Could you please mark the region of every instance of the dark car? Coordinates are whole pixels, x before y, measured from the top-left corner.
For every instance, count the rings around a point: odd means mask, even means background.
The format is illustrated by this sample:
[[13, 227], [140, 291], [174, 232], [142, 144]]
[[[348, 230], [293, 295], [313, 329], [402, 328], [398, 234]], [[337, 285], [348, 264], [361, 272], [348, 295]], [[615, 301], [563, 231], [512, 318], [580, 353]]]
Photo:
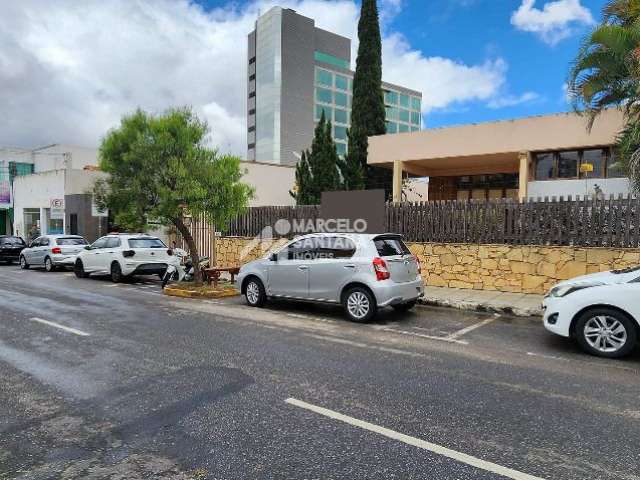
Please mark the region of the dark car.
[[26, 243], [22, 238], [14, 236], [0, 235], [0, 261], [9, 264], [19, 260], [20, 253], [26, 248]]

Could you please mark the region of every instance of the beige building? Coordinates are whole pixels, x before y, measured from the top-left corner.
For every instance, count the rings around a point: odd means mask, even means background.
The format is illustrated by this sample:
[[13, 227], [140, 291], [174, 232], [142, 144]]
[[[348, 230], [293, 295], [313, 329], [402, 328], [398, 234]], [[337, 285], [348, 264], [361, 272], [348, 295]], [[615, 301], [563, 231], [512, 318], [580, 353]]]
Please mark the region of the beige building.
[[416, 132], [370, 137], [368, 163], [394, 169], [394, 201], [400, 201], [407, 196], [402, 193], [402, 180], [408, 176], [429, 177], [428, 200], [559, 197], [592, 195], [597, 192], [616, 195], [628, 193], [630, 188], [612, 149], [617, 135], [623, 125], [622, 112], [612, 109], [602, 113], [596, 120], [590, 132], [586, 127], [586, 119], [574, 113], [566, 113], [433, 129]]

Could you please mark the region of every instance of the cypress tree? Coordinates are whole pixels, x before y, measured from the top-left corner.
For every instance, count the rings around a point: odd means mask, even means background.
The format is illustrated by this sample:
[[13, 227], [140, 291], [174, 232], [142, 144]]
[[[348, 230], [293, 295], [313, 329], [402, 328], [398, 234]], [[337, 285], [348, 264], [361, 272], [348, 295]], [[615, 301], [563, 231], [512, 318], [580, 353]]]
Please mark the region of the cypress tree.
[[326, 120], [323, 112], [320, 121], [316, 127], [311, 149], [303, 152], [301, 160], [296, 167], [296, 177], [297, 191], [289, 193], [295, 198], [298, 205], [312, 205], [320, 203], [322, 192], [340, 190], [342, 186], [338, 165], [340, 161], [332, 135], [332, 123]]
[[365, 175], [365, 188], [391, 188], [391, 172], [377, 167], [371, 167], [367, 166], [368, 142], [367, 136], [386, 134], [385, 111], [382, 84], [382, 51], [378, 12], [376, 0], [363, 0], [358, 27], [359, 44], [353, 86], [353, 94], [349, 143], [349, 148], [345, 164], [349, 165], [343, 172], [346, 185], [363, 185], [358, 179], [357, 165]]

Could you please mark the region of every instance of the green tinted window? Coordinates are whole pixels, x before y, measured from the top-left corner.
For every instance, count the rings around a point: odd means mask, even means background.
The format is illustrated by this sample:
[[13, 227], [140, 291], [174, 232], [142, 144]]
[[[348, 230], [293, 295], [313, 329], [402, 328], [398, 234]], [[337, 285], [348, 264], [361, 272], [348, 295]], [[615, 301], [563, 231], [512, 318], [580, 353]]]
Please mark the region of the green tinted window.
[[400, 94], [399, 99], [400, 106], [407, 108], [409, 108], [409, 96], [404, 94]]
[[393, 105], [397, 105], [398, 101], [398, 94], [395, 92], [389, 91], [385, 91], [385, 103]]
[[403, 122], [407, 122], [407, 124], [410, 120], [410, 114], [408, 110], [400, 109], [399, 112], [399, 120]]
[[321, 118], [322, 111], [324, 111], [326, 120], [327, 118], [329, 121], [332, 117], [331, 118], [332, 113], [332, 109], [329, 107], [316, 104], [316, 108], [315, 109], [316, 113], [315, 118], [316, 121], [319, 121]]
[[411, 112], [411, 123], [418, 125], [419, 125], [421, 120], [421, 116], [420, 112]]
[[411, 106], [413, 110], [421, 111], [421, 102], [420, 98], [416, 97], [411, 97]]
[[334, 129], [334, 138], [337, 140], [346, 140], [347, 138], [347, 128], [342, 126], [335, 126]]
[[398, 124], [394, 122], [386, 122], [386, 132], [390, 134], [397, 133], [398, 129]]
[[326, 70], [320, 69], [316, 69], [316, 83], [320, 85], [331, 87], [333, 86], [333, 74]]
[[346, 154], [347, 148], [346, 144], [341, 142], [336, 142], [336, 150], [339, 156], [340, 154], [341, 156]]
[[348, 90], [348, 78], [344, 76], [336, 74], [335, 77], [335, 86], [337, 89], [344, 90]]
[[416, 126], [412, 126], [411, 129], [412, 132], [420, 131], [420, 127]]
[[334, 119], [336, 123], [348, 124], [348, 119], [347, 110], [337, 109], [335, 111], [335, 115]]
[[401, 133], [408, 132], [409, 130], [409, 126], [405, 124], [399, 124], [399, 132]]
[[315, 60], [321, 62], [331, 65], [346, 69], [350, 68], [349, 67], [349, 63], [346, 59], [342, 59], [326, 53], [315, 51], [314, 56]]
[[332, 103], [332, 92], [329, 90], [322, 88], [316, 88], [316, 100], [319, 102], [328, 103]]
[[389, 120], [398, 120], [398, 109], [393, 107], [387, 107], [385, 108], [386, 112], [386, 119]]
[[334, 92], [335, 98], [335, 103], [336, 105], [346, 107], [348, 104], [348, 98], [347, 94], [339, 92]]

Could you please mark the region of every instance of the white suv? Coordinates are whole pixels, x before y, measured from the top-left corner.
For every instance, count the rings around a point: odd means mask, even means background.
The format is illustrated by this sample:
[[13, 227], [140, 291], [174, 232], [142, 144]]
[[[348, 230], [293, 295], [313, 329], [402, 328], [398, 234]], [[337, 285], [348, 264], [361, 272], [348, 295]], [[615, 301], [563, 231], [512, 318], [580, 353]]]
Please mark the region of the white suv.
[[163, 275], [169, 264], [177, 264], [178, 260], [173, 253], [160, 239], [144, 234], [112, 234], [100, 238], [79, 253], [76, 260], [74, 270], [77, 278], [85, 278], [94, 273], [105, 273], [110, 275], [113, 282], [120, 282], [125, 277], [132, 275], [149, 275], [154, 274]]

